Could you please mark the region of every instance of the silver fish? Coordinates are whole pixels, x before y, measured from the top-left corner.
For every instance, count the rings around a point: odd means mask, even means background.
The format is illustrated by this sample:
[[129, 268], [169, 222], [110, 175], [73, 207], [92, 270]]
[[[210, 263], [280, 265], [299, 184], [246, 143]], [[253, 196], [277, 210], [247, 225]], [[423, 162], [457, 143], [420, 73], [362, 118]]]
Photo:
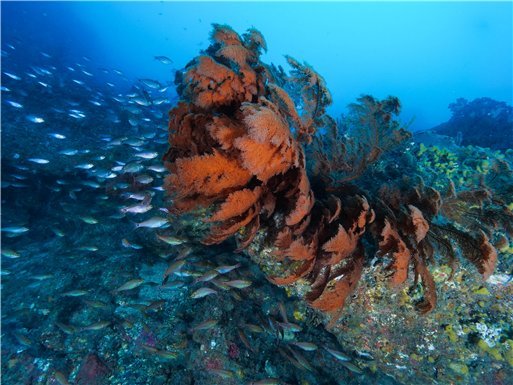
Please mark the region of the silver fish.
[[169, 64], [173, 63], [172, 59], [166, 56], [156, 56], [153, 58], [163, 64]]
[[191, 298], [198, 299], [198, 298], [202, 298], [209, 295], [215, 294], [218, 292], [215, 290], [210, 288], [204, 287], [197, 290], [191, 294]]
[[29, 158], [28, 161], [39, 164], [48, 164], [50, 161], [46, 159], [38, 158]]
[[156, 216], [149, 219], [139, 223], [136, 223], [136, 228], [144, 227], [149, 228], [158, 228], [162, 227], [168, 223], [168, 219]]

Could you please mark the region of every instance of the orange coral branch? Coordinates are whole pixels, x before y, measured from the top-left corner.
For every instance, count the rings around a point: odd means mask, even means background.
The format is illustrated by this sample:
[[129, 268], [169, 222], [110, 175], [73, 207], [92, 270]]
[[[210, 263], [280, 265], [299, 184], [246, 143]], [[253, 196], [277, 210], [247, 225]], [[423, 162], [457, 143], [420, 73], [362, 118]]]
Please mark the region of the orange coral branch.
[[390, 279], [391, 285], [395, 287], [404, 283], [408, 276], [408, 271], [411, 255], [410, 251], [395, 229], [391, 225], [389, 221], [385, 219], [385, 225], [382, 230], [381, 235], [382, 239], [379, 243], [380, 254], [392, 253], [393, 262], [386, 269], [392, 271], [391, 277]]

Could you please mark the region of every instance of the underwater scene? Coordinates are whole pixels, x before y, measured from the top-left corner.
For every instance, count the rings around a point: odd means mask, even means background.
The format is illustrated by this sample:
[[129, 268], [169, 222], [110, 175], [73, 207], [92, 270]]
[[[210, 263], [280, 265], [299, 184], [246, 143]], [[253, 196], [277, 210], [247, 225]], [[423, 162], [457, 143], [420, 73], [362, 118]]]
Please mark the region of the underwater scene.
[[200, 385], [513, 384], [513, 2], [5, 2], [1, 2], [1, 383], [8, 385]]

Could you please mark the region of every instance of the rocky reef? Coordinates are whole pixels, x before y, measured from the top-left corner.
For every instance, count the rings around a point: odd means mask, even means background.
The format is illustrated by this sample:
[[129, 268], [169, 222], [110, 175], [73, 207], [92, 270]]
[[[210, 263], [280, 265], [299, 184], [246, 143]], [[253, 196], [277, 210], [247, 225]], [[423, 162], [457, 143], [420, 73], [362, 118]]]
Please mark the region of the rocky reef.
[[433, 132], [455, 138], [459, 144], [466, 145], [475, 145], [483, 147], [488, 147], [495, 150], [505, 150], [513, 147], [513, 108], [505, 102], [500, 102], [490, 98], [484, 97], [469, 101], [463, 98], [459, 98], [454, 102], [449, 105], [452, 115], [448, 121], [437, 126], [432, 129]]

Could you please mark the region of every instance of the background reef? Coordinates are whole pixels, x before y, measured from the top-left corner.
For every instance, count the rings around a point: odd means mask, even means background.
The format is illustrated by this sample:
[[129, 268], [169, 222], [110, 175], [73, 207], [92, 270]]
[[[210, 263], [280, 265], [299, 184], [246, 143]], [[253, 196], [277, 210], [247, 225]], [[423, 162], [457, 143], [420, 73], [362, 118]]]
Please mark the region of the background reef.
[[[176, 74], [176, 94], [170, 84], [146, 78], [133, 82], [117, 69], [96, 69], [88, 57], [70, 63], [41, 51], [38, 61], [27, 65], [15, 60], [23, 41], [3, 47], [2, 115], [2, 381], [10, 384], [221, 384], [278, 383], [301, 384], [490, 383], [507, 384], [513, 373], [511, 200], [513, 151], [464, 145], [465, 130], [453, 141], [431, 132], [412, 133], [399, 121], [400, 101], [394, 97], [379, 99], [365, 94], [348, 107], [346, 114], [335, 120], [325, 112], [331, 100], [326, 82], [309, 65], [288, 57], [289, 71], [259, 61], [267, 43], [254, 28], [241, 36], [228, 27], [216, 25], [208, 48]], [[507, 127], [499, 113], [494, 127]], [[167, 171], [158, 157], [164, 153]], [[169, 132], [165, 127], [171, 105]]]

